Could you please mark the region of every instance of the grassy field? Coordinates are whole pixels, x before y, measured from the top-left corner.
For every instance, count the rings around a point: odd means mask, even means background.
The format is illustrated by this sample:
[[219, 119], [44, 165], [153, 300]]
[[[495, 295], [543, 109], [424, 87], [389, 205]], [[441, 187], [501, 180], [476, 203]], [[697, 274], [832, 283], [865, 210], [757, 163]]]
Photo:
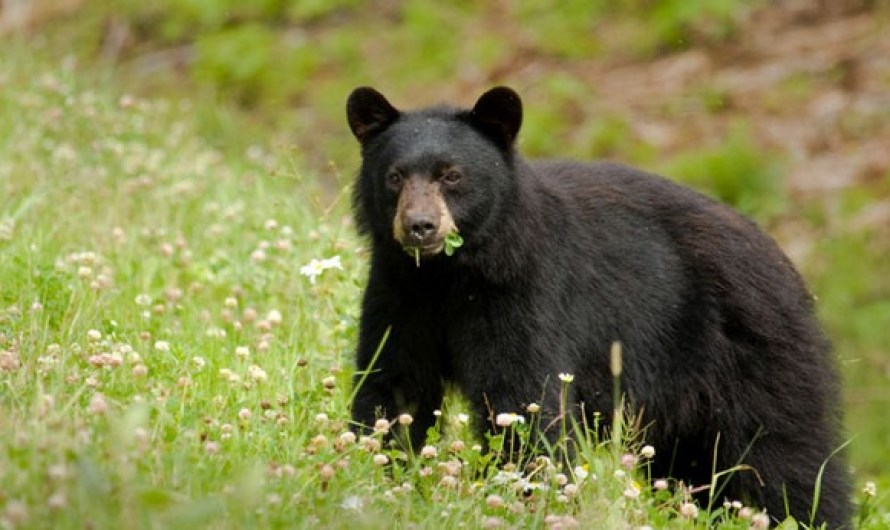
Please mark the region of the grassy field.
[[[574, 528], [748, 528], [764, 522], [755, 510], [717, 500], [712, 510], [689, 505], [683, 495], [648, 479], [642, 441], [629, 438], [619, 445], [586, 438], [578, 468], [554, 469], [553, 461], [529, 460], [496, 469], [469, 436], [459, 399], [449, 400], [424, 456], [414, 457], [380, 445], [379, 436], [354, 440], [347, 428], [356, 322], [366, 259], [349, 219], [347, 173], [322, 190], [318, 169], [308, 170], [302, 152], [258, 134], [254, 142], [224, 108], [177, 97], [148, 99], [118, 90], [116, 81], [66, 60], [48, 60], [26, 48], [9, 45], [0, 50], [0, 433], [0, 528], [303, 528]], [[883, 229], [852, 230], [849, 221], [867, 214], [876, 194], [890, 195], [890, 181], [885, 175], [873, 188], [845, 190], [826, 205], [814, 202], [792, 213], [782, 197], [763, 214], [789, 232], [800, 228], [820, 234], [804, 267], [838, 350], [848, 385], [848, 403], [861, 529], [890, 527], [887, 497], [885, 391], [874, 371], [886, 362], [887, 314]], [[671, 162], [676, 172], [717, 171], [727, 199], [744, 208], [755, 197], [733, 187], [753, 173], [769, 194], [773, 172], [741, 128], [726, 145]], [[628, 144], [624, 123], [597, 122], [590, 134], [598, 145]], [[533, 151], [551, 149], [531, 132], [527, 141]], [[522, 441], [525, 427], [517, 425], [507, 444]], [[531, 123], [546, 126], [545, 108]], [[206, 133], [212, 121], [219, 136]]]

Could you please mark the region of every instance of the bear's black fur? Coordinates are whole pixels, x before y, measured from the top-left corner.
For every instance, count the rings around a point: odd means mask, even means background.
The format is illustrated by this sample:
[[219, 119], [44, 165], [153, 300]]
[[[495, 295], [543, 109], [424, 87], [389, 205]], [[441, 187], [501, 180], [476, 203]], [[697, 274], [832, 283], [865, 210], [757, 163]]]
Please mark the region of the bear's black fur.
[[[745, 500], [781, 519], [788, 509], [799, 521], [809, 522], [819, 468], [827, 461], [815, 521], [837, 527], [850, 523], [849, 478], [842, 456], [828, 457], [840, 444], [839, 383], [827, 343], [814, 316], [812, 298], [795, 269], [776, 243], [747, 219], [722, 204], [655, 175], [611, 163], [588, 164], [565, 161], [527, 162], [513, 147], [522, 119], [521, 99], [509, 88], [496, 88], [483, 95], [472, 110], [438, 107], [409, 112], [397, 111], [374, 89], [358, 88], [350, 96], [347, 109], [350, 127], [361, 143], [362, 165], [354, 191], [354, 211], [360, 231], [371, 238], [371, 264], [362, 310], [355, 382], [363, 380], [352, 405], [355, 422], [365, 425], [406, 412], [412, 413], [411, 442], [418, 449], [442, 401], [445, 383], [454, 383], [470, 402], [481, 430], [493, 429], [492, 413], [523, 412], [530, 402], [541, 403], [544, 422], [559, 415], [560, 373], [574, 374], [569, 400], [572, 411], [601, 412], [608, 418], [613, 407], [609, 352], [613, 340], [624, 345], [622, 387], [634, 412], [642, 413], [646, 441], [657, 449], [652, 476], [671, 476], [697, 486], [711, 482], [712, 465], [720, 472], [743, 462], [757, 470], [735, 472], [723, 492], [728, 498]], [[442, 253], [442, 224], [457, 228], [465, 243], [451, 257]], [[389, 327], [391, 331], [373, 367], [370, 363]]]

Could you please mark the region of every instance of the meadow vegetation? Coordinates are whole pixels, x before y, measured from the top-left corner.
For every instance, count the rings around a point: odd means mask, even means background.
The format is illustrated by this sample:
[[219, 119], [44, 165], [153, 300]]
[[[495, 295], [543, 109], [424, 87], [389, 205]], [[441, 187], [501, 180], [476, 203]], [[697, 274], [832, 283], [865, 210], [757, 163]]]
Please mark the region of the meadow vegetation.
[[[647, 475], [648, 449], [628, 421], [629, 435], [614, 443], [565, 426], [582, 456], [571, 466], [561, 466], [559, 449], [498, 466], [471, 436], [461, 399], [450, 395], [427, 446], [416, 457], [380, 443], [383, 433], [412, 420], [397, 417], [366, 439], [348, 433], [353, 351], [366, 256], [349, 218], [348, 191], [357, 156], [341, 116], [344, 97], [354, 85], [385, 82], [398, 86], [403, 96], [432, 85], [418, 105], [497, 78], [497, 69], [541, 67], [552, 73], [529, 87], [539, 102], [530, 107], [522, 143], [530, 154], [618, 158], [658, 168], [743, 209], [769, 228], [797, 259], [812, 286], [845, 375], [850, 458], [856, 470], [860, 529], [888, 527], [886, 446], [890, 425], [886, 417], [887, 348], [890, 343], [890, 235], [882, 221], [890, 195], [890, 171], [878, 170], [863, 185], [847, 186], [825, 195], [796, 193], [782, 177], [790, 162], [774, 147], [765, 146], [752, 124], [734, 115], [714, 141], [665, 149], [628, 116], [587, 103], [592, 87], [552, 63], [619, 55], [642, 61], [697, 45], [719, 46], [739, 30], [741, 1], [629, 2], [624, 9], [594, 1], [594, 26], [614, 37], [578, 47], [592, 29], [582, 15], [591, 2], [565, 2], [561, 15], [518, 1], [501, 31], [524, 27], [516, 42], [540, 61], [521, 67], [502, 33], [484, 35], [496, 13], [461, 3], [404, 2], [399, 31], [381, 32], [397, 12], [362, 14], [355, 1], [332, 2], [124, 2], [118, 11], [96, 1], [70, 17], [47, 17], [40, 32], [5, 36], [0, 51], [0, 432], [0, 528], [33, 528], [497, 527], [763, 528], [763, 514], [732, 499], [715, 498], [712, 507], [692, 505], [684, 491]], [[681, 100], [685, 108], [721, 121], [733, 101], [721, 87], [706, 87]], [[513, 427], [491, 445], [526, 443], [535, 410], [500, 419]], [[876, 114], [848, 116], [849, 137], [882, 130]], [[819, 87], [819, 79], [802, 87], [791, 78], [790, 100]], [[187, 55], [185, 80], [167, 65]], [[373, 64], [370, 58], [397, 47], [404, 53]], [[101, 27], [127, 29], [120, 46]], [[452, 64], [479, 57], [471, 68], [455, 74]], [[677, 107], [665, 105], [662, 116], [686, 116]], [[772, 92], [769, 100], [781, 109], [783, 92]], [[148, 57], [164, 66], [148, 76]]]

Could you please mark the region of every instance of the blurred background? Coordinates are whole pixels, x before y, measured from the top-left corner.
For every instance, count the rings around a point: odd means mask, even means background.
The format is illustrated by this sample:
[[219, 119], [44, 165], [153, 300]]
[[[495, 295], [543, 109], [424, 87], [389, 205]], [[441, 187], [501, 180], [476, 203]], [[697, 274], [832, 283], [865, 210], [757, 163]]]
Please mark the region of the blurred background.
[[890, 96], [890, 2], [883, 0], [629, 0], [518, 0], [441, 2], [422, 0], [108, 0], [0, 0], [0, 56], [3, 62], [46, 61], [134, 96], [187, 101], [207, 141], [220, 149], [249, 151], [250, 146], [267, 145], [296, 159], [303, 171], [335, 195], [349, 185], [358, 163], [356, 145], [345, 124], [344, 107], [348, 92], [357, 85], [374, 85], [400, 108], [445, 101], [470, 106], [483, 90], [496, 84], [509, 84], [522, 94], [527, 114], [519, 145], [526, 155], [618, 160], [662, 173], [731, 204], [750, 215], [779, 240], [810, 282], [844, 375], [848, 434], [854, 438], [850, 453], [859, 478], [890, 487], [890, 413]]

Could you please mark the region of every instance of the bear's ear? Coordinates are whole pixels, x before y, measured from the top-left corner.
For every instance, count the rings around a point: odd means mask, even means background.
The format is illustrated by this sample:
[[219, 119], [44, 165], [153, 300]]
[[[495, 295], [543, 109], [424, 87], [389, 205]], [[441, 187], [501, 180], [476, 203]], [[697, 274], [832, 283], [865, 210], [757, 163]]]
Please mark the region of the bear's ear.
[[370, 87], [358, 87], [350, 95], [347, 102], [347, 116], [349, 125], [356, 138], [363, 143], [373, 135], [383, 130], [399, 117], [399, 111], [392, 106], [381, 93]]
[[499, 141], [505, 146], [509, 146], [514, 142], [522, 124], [522, 101], [516, 92], [510, 88], [501, 86], [491, 89], [483, 94], [477, 101], [470, 114], [471, 119], [476, 125]]

